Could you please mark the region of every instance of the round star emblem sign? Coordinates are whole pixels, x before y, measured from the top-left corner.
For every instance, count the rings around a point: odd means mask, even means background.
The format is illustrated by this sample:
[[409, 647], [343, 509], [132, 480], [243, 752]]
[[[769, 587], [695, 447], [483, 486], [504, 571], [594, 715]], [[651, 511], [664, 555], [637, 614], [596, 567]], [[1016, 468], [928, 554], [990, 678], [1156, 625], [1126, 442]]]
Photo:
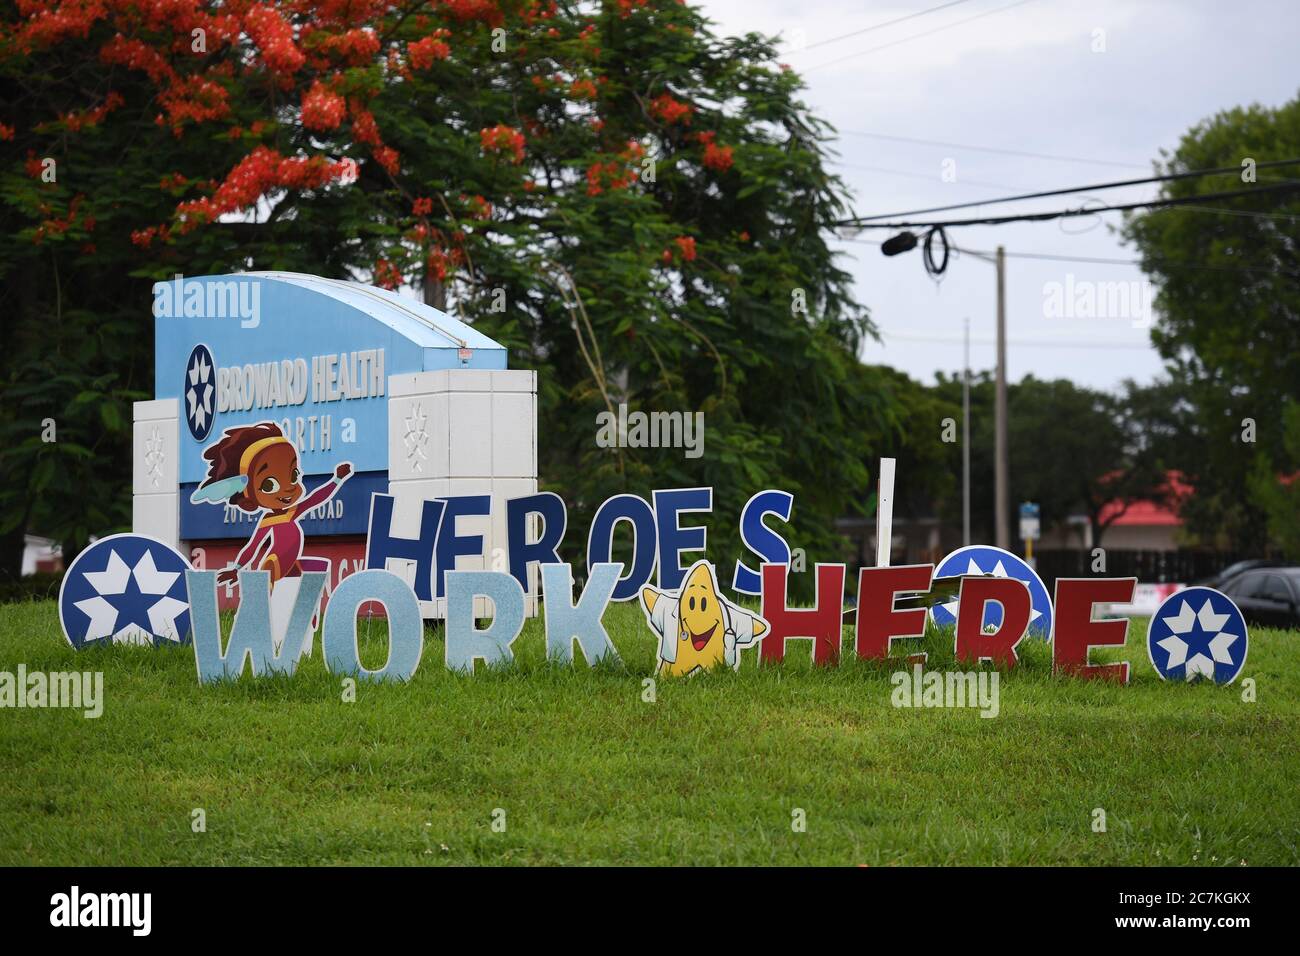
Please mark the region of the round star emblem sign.
[[1217, 590], [1202, 586], [1193, 586], [1174, 593], [1163, 602], [1152, 617], [1148, 632], [1148, 653], [1153, 666], [1163, 679], [1185, 681], [1202, 678], [1229, 685], [1238, 677], [1245, 663], [1248, 647], [1248, 633], [1244, 616], [1229, 597]]
[[182, 402], [189, 431], [196, 441], [205, 441], [212, 430], [215, 419], [215, 388], [216, 370], [212, 353], [206, 345], [197, 344], [192, 351], [186, 365], [182, 393]]
[[67, 640], [77, 649], [96, 643], [156, 646], [190, 643], [190, 615], [185, 576], [188, 565], [181, 554], [165, 543], [139, 534], [116, 534], [99, 540], [79, 554], [64, 576], [59, 595], [60, 620]]
[[[950, 554], [936, 567], [934, 578], [968, 575], [984, 575], [1013, 578], [1024, 582], [1029, 590], [1031, 601], [1030, 621], [1027, 630], [1029, 636], [1047, 639], [1051, 636], [1052, 615], [1051, 599], [1044, 584], [1033, 568], [1014, 554], [993, 546], [973, 545], [958, 549]], [[936, 626], [955, 626], [959, 607], [959, 598], [955, 597], [950, 601], [931, 607], [931, 618]], [[985, 608], [982, 625], [984, 629], [1001, 626], [1003, 608], [991, 601]]]

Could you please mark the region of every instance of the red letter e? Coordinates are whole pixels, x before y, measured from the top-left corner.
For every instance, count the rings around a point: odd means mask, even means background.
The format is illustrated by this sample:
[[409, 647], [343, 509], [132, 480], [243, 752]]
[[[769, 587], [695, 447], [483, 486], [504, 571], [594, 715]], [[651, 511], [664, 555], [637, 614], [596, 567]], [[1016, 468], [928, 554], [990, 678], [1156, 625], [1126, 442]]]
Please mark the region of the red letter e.
[[1088, 657], [1091, 647], [1123, 646], [1126, 642], [1129, 619], [1093, 619], [1093, 605], [1100, 603], [1131, 603], [1136, 585], [1136, 578], [1112, 579], [1061, 579], [1056, 581], [1054, 607], [1053, 670], [1080, 677], [1108, 679], [1127, 684], [1129, 673], [1128, 661], [1099, 665], [1089, 664]]

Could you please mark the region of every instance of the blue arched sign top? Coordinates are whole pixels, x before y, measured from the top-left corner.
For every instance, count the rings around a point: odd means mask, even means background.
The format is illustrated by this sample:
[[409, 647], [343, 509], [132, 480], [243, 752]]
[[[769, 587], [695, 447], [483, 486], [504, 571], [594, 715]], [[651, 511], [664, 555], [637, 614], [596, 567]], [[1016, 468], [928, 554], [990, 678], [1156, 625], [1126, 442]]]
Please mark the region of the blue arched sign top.
[[231, 427], [274, 421], [297, 447], [308, 486], [328, 476], [338, 462], [350, 461], [356, 473], [339, 505], [344, 520], [307, 521], [306, 533], [364, 533], [369, 491], [385, 490], [388, 465], [387, 378], [394, 374], [457, 368], [506, 369], [506, 349], [473, 328], [418, 301], [370, 286], [291, 273], [249, 273], [223, 276], [179, 277], [154, 285], [155, 345], [155, 398], [177, 398], [181, 415], [179, 459], [182, 539], [247, 536], [248, 527], [216, 506], [190, 504], [188, 495], [208, 474], [202, 452]]

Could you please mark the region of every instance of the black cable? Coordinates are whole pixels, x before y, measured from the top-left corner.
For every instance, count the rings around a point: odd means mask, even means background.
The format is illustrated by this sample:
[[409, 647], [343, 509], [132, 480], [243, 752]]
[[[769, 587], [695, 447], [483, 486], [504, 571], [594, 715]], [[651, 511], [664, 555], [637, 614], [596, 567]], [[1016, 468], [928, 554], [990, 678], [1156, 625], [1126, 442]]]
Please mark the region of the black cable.
[[[863, 223], [886, 218], [920, 215], [997, 204], [1107, 189], [1182, 180], [1214, 175], [1239, 174], [1242, 167], [1233, 166], [1191, 171], [1073, 187], [1067, 187], [995, 199], [972, 201], [943, 206], [856, 218], [854, 222]], [[1256, 163], [1256, 169], [1300, 165], [1300, 158]]]
[[965, 3], [970, 0], [951, 0], [941, 5], [912, 13], [847, 33], [809, 44], [797, 50], [787, 51], [787, 54], [799, 53], [850, 38], [878, 30]]
[[1015, 222], [1038, 222], [1089, 215], [1110, 211], [1126, 211], [1143, 208], [1161, 208], [1197, 204], [1207, 201], [1236, 198], [1267, 193], [1300, 189], [1300, 183], [1289, 182], [1272, 185], [1261, 185], [1248, 189], [1186, 197], [1092, 207], [1085, 207], [1047, 212], [985, 218], [916, 222], [861, 222], [851, 219], [838, 221], [832, 224], [837, 227], [907, 229], [930, 229], [936, 227], [948, 228], [973, 225], [998, 225]]
[[1147, 168], [1146, 164], [1130, 163], [1032, 152], [1026, 151], [909, 137], [846, 129], [840, 131], [845, 134], [889, 141], [970, 151], [1088, 165], [1094, 165], [1124, 168]]
[[[1076, 340], [1053, 341], [1048, 338], [1038, 340], [1008, 340], [1006, 344], [1017, 347], [1042, 347], [1060, 349], [1129, 349], [1146, 350], [1154, 348], [1149, 342], [1086, 341]], [[901, 341], [930, 342], [955, 345], [963, 343], [963, 338], [951, 336], [932, 336], [897, 333], [881, 329], [880, 334], [883, 338]], [[977, 346], [996, 346], [996, 340], [984, 339], [970, 339], [969, 344]]]
[[[1010, 259], [1023, 259], [1123, 266], [1141, 268], [1148, 264], [1154, 269], [1180, 269], [1247, 274], [1276, 275], [1279, 270], [1269, 267], [1231, 266], [1162, 259], [1152, 259], [1148, 262], [1142, 259], [1128, 259], [1101, 257], [1073, 256], [1053, 254], [1005, 251], [1004, 255]], [[991, 258], [996, 254], [992, 251], [972, 249], [951, 245], [952, 251], [959, 254], [964, 253]], [[880, 241], [863, 238], [845, 238], [846, 242], [881, 247]]]
[[883, 50], [978, 20], [991, 15], [1007, 11], [1026, 4], [1033, 0], [1018, 0], [1005, 6], [990, 10], [920, 33], [915, 34], [863, 50], [858, 51], [830, 61], [815, 65], [803, 71], [804, 73], [816, 71], [858, 57]]
[[[950, 256], [950, 243], [942, 226], [928, 230], [923, 245], [923, 262], [927, 273], [932, 276], [939, 276], [945, 272], [948, 265]], [[941, 260], [936, 264], [934, 258], [932, 245], [936, 234], [941, 241], [943, 249]]]

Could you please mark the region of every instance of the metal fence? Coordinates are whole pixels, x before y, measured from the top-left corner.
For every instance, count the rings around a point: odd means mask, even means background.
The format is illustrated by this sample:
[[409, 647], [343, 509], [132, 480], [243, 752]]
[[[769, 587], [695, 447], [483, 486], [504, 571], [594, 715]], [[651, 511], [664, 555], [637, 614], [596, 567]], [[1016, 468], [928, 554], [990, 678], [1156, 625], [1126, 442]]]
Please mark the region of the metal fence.
[[1090, 551], [1074, 550], [1048, 550], [1035, 553], [1036, 569], [1051, 592], [1057, 577], [1136, 577], [1142, 583], [1188, 583], [1214, 575], [1234, 562], [1256, 558], [1276, 557], [1268, 554], [1194, 550], [1167, 551], [1149, 550], [1119, 550], [1105, 549], [1105, 573], [1093, 570], [1094, 559]]

